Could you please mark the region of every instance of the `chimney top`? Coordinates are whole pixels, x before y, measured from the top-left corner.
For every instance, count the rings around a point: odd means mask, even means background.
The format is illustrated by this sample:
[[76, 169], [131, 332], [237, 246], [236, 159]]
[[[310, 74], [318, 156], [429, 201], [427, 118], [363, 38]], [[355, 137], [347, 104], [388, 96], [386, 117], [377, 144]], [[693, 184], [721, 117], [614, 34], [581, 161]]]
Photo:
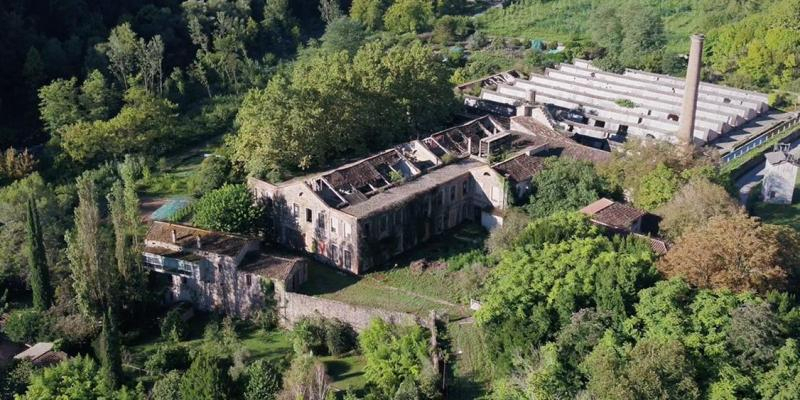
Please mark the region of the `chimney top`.
[[700, 33], [695, 34], [691, 35], [691, 40], [694, 41], [704, 41], [704, 34]]

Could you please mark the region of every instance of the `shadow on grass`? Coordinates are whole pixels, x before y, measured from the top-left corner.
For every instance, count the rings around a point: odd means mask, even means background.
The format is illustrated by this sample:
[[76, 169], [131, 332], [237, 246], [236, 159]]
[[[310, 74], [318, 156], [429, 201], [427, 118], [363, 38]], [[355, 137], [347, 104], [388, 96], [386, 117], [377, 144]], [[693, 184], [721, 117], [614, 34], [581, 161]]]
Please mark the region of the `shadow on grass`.
[[430, 261], [441, 261], [445, 262], [451, 258], [470, 251], [484, 248], [484, 243], [488, 235], [486, 231], [481, 225], [474, 223], [466, 223], [458, 226], [434, 238], [427, 242], [405, 252], [391, 259], [382, 265], [370, 270], [368, 274], [386, 272], [396, 268], [408, 267], [412, 262], [420, 259], [424, 259]]
[[308, 295], [322, 295], [337, 292], [358, 282], [359, 278], [351, 275], [342, 271], [337, 271], [332, 267], [311, 261], [309, 267], [309, 276], [307, 281], [300, 288], [299, 292]]

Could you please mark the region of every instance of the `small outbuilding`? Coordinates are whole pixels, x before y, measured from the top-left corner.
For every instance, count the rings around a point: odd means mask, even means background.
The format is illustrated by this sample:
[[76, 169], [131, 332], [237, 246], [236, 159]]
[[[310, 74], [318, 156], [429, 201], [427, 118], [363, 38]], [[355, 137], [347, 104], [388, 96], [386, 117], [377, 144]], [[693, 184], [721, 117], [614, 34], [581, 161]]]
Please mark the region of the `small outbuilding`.
[[762, 195], [763, 201], [767, 203], [782, 204], [791, 204], [793, 200], [793, 195], [796, 184], [799, 163], [795, 156], [789, 152], [788, 145], [780, 146], [773, 151], [765, 154], [766, 161], [764, 172]]

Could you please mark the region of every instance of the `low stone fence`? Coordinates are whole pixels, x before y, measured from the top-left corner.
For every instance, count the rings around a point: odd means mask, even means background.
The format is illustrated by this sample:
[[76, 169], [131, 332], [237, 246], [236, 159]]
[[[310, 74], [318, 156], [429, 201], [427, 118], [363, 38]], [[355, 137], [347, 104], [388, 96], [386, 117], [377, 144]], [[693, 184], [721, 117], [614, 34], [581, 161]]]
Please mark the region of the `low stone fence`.
[[281, 326], [290, 329], [302, 318], [318, 316], [328, 318], [334, 318], [351, 325], [353, 329], [359, 332], [367, 328], [370, 322], [375, 318], [379, 318], [389, 323], [399, 324], [411, 322], [424, 325], [423, 321], [411, 314], [369, 307], [353, 305], [334, 300], [290, 292], [280, 293], [277, 307]]

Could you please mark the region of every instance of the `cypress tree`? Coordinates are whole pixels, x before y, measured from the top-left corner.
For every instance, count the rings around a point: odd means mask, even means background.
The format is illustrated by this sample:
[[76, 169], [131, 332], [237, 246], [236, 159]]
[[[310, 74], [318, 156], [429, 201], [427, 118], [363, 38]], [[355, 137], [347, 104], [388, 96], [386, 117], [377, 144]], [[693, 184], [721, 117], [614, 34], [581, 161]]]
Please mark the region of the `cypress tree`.
[[122, 376], [122, 369], [121, 354], [119, 332], [116, 323], [116, 318], [111, 307], [109, 307], [103, 314], [103, 320], [100, 345], [102, 369], [104, 376], [109, 387], [114, 388], [119, 387], [119, 381]]
[[33, 293], [33, 306], [38, 310], [43, 311], [49, 308], [52, 302], [52, 292], [44, 245], [38, 214], [34, 198], [29, 198], [27, 208], [27, 240], [28, 242], [27, 253], [30, 271], [30, 283]]

